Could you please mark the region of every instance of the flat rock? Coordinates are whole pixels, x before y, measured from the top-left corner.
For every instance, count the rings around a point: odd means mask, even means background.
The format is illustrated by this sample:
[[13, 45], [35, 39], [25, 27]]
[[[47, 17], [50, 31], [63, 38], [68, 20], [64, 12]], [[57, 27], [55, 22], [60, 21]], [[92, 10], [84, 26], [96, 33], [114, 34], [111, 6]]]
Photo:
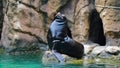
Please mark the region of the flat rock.
[[117, 55], [120, 53], [120, 47], [118, 46], [107, 46], [105, 50], [107, 53]]
[[92, 54], [96, 54], [96, 55], [101, 53], [105, 50], [106, 46], [97, 46], [92, 50]]
[[93, 44], [95, 43], [91, 44], [83, 44], [84, 46], [84, 54], [86, 55], [90, 53], [91, 53], [92, 50], [97, 46], [99, 45], [97, 44]]

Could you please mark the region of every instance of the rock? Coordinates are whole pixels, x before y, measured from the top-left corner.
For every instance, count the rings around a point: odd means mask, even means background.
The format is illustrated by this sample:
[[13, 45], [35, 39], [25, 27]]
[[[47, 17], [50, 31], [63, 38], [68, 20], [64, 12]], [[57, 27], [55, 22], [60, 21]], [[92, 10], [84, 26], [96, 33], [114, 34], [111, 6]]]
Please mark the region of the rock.
[[[85, 1], [81, 0], [78, 0], [77, 4], [76, 5], [74, 16], [74, 22], [75, 24], [73, 25], [74, 27], [73, 31], [74, 30], [73, 34], [74, 38], [78, 41], [83, 42], [88, 40], [89, 28], [89, 23], [90, 21], [88, 20], [91, 10], [96, 8], [98, 12], [99, 13], [103, 23], [103, 30], [104, 28], [105, 35], [108, 40], [114, 41], [115, 42], [110, 42], [112, 46], [113, 45], [119, 46], [120, 39], [119, 41], [120, 35], [120, 29], [119, 27], [120, 23], [117, 22], [120, 22], [119, 16], [120, 17], [119, 9], [119, 5], [118, 5], [120, 2], [117, 0], [108, 0], [110, 1], [102, 0], [83, 0]], [[94, 6], [93, 2], [94, 3], [95, 1], [95, 8]]]
[[69, 0], [63, 0], [65, 1], [59, 0], [48, 0], [47, 4], [42, 5], [41, 8], [42, 11], [47, 12], [49, 18], [54, 17], [54, 14], [59, 11], [57, 10], [61, 10], [59, 9], [64, 6], [67, 2]]
[[76, 7], [76, 5], [78, 1], [76, 0], [69, 0], [64, 7], [61, 7], [63, 8], [59, 11], [65, 15], [68, 21], [67, 20], [68, 24], [68, 27], [69, 25], [70, 29], [72, 32], [73, 34], [74, 29], [73, 25], [74, 27], [74, 11]]
[[[19, 50], [19, 51], [23, 49], [28, 50], [34, 48], [33, 50], [36, 49], [36, 50], [40, 48], [37, 46], [41, 43], [46, 44], [45, 41], [45, 32], [44, 28], [46, 27], [43, 27], [43, 19], [41, 13], [38, 13], [37, 10], [36, 10], [32, 7], [28, 6], [31, 4], [28, 4], [24, 2], [25, 3], [21, 2], [12, 0], [10, 1], [6, 2], [8, 3], [9, 2], [9, 6], [5, 6], [10, 9], [7, 10], [6, 8], [6, 14], [5, 12], [4, 20], [3, 29], [2, 36], [1, 40], [2, 44], [8, 53], [9, 52]], [[35, 3], [37, 3], [36, 0]]]
[[4, 54], [4, 49], [0, 47], [0, 54]]
[[42, 2], [39, 0], [20, 0], [19, 2], [27, 5], [31, 7], [34, 7], [34, 9], [39, 10], [40, 5], [42, 5]]
[[107, 53], [111, 54], [116, 55], [120, 54], [120, 47], [116, 46], [107, 46], [105, 50]]
[[2, 46], [2, 44], [0, 40], [0, 49]]
[[43, 52], [49, 49], [48, 45], [44, 44], [40, 43], [42, 44], [38, 44], [38, 45], [42, 52]]
[[[85, 55], [89, 58], [101, 57], [99, 58], [112, 58], [116, 59], [117, 56], [117, 59], [120, 53], [120, 49], [119, 46], [97, 46], [93, 48], [89, 54], [87, 54]], [[114, 58], [114, 56], [115, 56], [115, 57]]]
[[120, 1], [116, 0], [96, 0], [96, 8], [98, 11], [99, 13], [100, 11], [100, 15], [104, 25], [104, 29], [105, 33], [106, 36], [109, 41], [108, 40], [109, 44], [108, 42], [107, 45], [118, 46], [120, 45], [120, 38], [119, 40], [120, 36], [120, 22], [119, 24], [120, 20], [120, 14], [119, 10], [120, 8], [119, 7]]
[[87, 41], [88, 36], [89, 24], [89, 20], [88, 20], [90, 9], [89, 11], [90, 7], [89, 9], [89, 4], [88, 0], [78, 0], [76, 4], [76, 6], [74, 14], [74, 23], [73, 27], [75, 28], [73, 28], [74, 32], [73, 30], [73, 35], [76, 41], [77, 40], [79, 42], [83, 42]]
[[104, 51], [100, 52], [102, 53], [98, 53], [100, 54], [96, 57], [103, 58], [107, 58], [105, 59], [109, 58], [112, 58], [112, 55], [107, 53]]
[[0, 18], [1, 16], [0, 21], [0, 38], [1, 40], [1, 36], [3, 24], [4, 17], [3, 12], [3, 2], [4, 1], [0, 0], [0, 11], [1, 9], [0, 14]]
[[84, 54], [86, 55], [90, 54], [95, 47], [99, 45], [94, 43], [93, 43], [91, 44], [83, 44], [84, 46]]
[[69, 0], [66, 4], [60, 11], [61, 13], [65, 14], [65, 15], [68, 20], [69, 24], [67, 24], [71, 26], [71, 28], [73, 28], [72, 25], [74, 25], [74, 10], [76, 5], [78, 1], [74, 0], [69, 1], [71, 0]]
[[92, 50], [91, 54], [99, 55], [101, 53], [105, 50], [106, 46], [97, 46]]
[[58, 60], [54, 55], [54, 53], [53, 55], [51, 51], [46, 51], [42, 58], [42, 63], [49, 63], [53, 62], [51, 63], [55, 62], [53, 63], [60, 62]]
[[120, 54], [115, 58], [118, 60], [120, 60]]
[[[58, 63], [59, 62], [57, 58], [56, 58], [54, 54], [53, 55], [51, 51], [45, 51], [45, 52], [42, 58], [42, 63], [45, 64], [54, 63]], [[65, 60], [65, 62], [68, 62], [74, 59], [76, 59], [71, 57], [70, 57], [64, 54], [62, 54], [62, 55]]]

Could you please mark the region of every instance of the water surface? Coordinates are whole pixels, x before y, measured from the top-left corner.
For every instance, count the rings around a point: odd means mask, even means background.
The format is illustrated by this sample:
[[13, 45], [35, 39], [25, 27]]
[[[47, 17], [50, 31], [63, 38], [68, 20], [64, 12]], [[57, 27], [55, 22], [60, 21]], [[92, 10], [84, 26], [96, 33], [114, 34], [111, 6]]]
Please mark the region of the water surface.
[[74, 63], [76, 64], [72, 63], [74, 64], [66, 64], [54, 63], [42, 64], [41, 59], [41, 55], [39, 54], [33, 54], [29, 55], [31, 54], [21, 55], [2, 55], [4, 54], [0, 55], [0, 68], [120, 68], [119, 64], [120, 64], [118, 61], [118, 65], [113, 64], [109, 63], [104, 62], [106, 63], [93, 63], [95, 62], [91, 63], [87, 63], [86, 65], [85, 61], [81, 61], [83, 62], [79, 64]]

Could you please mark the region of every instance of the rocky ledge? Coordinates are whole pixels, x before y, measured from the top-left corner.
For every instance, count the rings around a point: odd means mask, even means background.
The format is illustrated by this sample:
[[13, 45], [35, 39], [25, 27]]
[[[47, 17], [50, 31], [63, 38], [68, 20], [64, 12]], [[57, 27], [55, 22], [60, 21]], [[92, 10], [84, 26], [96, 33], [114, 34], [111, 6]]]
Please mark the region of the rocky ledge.
[[[65, 63], [69, 63], [76, 62], [77, 60], [78, 63], [82, 61], [84, 60], [82, 59], [87, 60], [85, 59], [89, 60], [87, 59], [93, 59], [98, 60], [95, 58], [104, 59], [109, 59], [120, 60], [120, 46], [100, 46], [97, 44], [84, 44], [84, 47], [85, 49], [83, 58], [79, 60], [76, 59], [63, 54], [61, 55], [64, 57], [65, 61]], [[50, 63], [53, 62], [51, 63], [56, 62], [54, 63], [58, 62], [59, 62], [55, 56], [50, 52], [52, 51], [45, 51], [44, 56], [43, 54], [42, 62], [45, 63]]]

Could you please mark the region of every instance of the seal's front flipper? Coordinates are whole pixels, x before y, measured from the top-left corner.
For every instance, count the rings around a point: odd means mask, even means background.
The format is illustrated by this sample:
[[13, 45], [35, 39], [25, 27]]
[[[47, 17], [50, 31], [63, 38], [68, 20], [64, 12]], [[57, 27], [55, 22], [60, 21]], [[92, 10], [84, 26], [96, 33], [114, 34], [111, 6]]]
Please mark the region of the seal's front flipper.
[[65, 61], [65, 60], [62, 55], [54, 50], [52, 50], [52, 52], [61, 63]]

